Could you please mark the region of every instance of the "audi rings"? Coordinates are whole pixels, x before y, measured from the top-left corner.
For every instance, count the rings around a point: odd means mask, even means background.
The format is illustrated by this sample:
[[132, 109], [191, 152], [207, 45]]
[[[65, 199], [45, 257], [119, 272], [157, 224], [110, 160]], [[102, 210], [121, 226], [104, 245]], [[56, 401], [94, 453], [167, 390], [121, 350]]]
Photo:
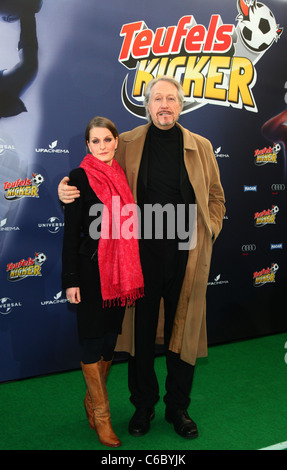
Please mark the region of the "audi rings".
[[245, 244], [247, 245], [242, 245], [241, 249], [243, 253], [244, 252], [251, 252], [256, 251], [256, 245], [254, 244]]
[[278, 184], [272, 184], [271, 186], [271, 190], [274, 191], [284, 191], [285, 189], [285, 184], [281, 183], [283, 184], [276, 183]]

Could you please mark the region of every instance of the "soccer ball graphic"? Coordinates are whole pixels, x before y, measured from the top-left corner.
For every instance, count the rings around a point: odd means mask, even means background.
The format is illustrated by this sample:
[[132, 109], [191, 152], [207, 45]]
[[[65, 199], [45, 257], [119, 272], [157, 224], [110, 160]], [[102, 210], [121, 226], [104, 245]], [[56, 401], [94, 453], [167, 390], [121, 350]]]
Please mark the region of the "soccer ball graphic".
[[35, 253], [35, 264], [37, 264], [41, 265], [45, 262], [47, 258], [45, 254], [43, 253]]
[[271, 212], [274, 216], [275, 215], [279, 212], [279, 207], [277, 206], [273, 206]]
[[240, 20], [238, 25], [243, 42], [249, 49], [255, 52], [260, 52], [264, 51], [270, 47], [274, 41], [278, 39], [278, 27], [274, 16], [270, 9], [264, 4], [258, 2], [249, 8], [249, 13], [248, 18], [244, 17]]
[[275, 263], [276, 264], [273, 263], [271, 267], [271, 272], [273, 273], [277, 273], [275, 272], [279, 269], [279, 265]]
[[281, 148], [280, 144], [276, 143], [275, 143], [272, 149], [274, 153], [277, 153], [275, 154], [280, 153], [278, 152], [282, 149]]
[[36, 186], [39, 186], [42, 182], [43, 184], [44, 178], [41, 174], [34, 174], [33, 172], [32, 184]]

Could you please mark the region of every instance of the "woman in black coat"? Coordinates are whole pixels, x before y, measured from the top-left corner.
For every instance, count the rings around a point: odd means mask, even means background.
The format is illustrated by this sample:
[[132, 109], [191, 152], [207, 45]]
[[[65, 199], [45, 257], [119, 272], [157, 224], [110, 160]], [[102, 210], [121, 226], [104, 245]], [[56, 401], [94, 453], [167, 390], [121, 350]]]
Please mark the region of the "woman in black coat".
[[[126, 303], [132, 302], [143, 294], [143, 280], [138, 251], [138, 240], [125, 235], [122, 224], [128, 220], [122, 216], [122, 208], [127, 204], [135, 204], [124, 173], [114, 158], [118, 140], [118, 132], [113, 123], [106, 118], [96, 117], [91, 120], [87, 127], [85, 135], [88, 153], [81, 163], [79, 168], [72, 170], [69, 176], [71, 184], [79, 189], [79, 197], [65, 207], [65, 223], [62, 258], [62, 286], [65, 290], [68, 301], [77, 305], [77, 316], [79, 340], [81, 348], [81, 364], [87, 387], [87, 391], [84, 403], [90, 426], [97, 431], [101, 443], [108, 446], [117, 447], [121, 444], [111, 427], [109, 404], [105, 382], [112, 360], [117, 337], [120, 332]], [[131, 222], [137, 224], [135, 210]], [[119, 209], [119, 214], [115, 214], [115, 208]]]

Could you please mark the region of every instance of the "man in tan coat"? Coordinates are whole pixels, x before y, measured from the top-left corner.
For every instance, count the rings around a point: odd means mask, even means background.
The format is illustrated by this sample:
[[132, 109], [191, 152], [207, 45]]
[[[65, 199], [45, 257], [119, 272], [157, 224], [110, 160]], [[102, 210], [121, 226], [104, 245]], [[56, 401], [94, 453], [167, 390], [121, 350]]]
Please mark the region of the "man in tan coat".
[[[171, 77], [160, 77], [149, 82], [145, 95], [145, 104], [149, 123], [120, 135], [116, 158], [124, 169], [135, 200], [141, 210], [143, 229], [145, 207], [150, 206], [172, 204], [176, 208], [183, 205], [187, 208], [194, 205], [196, 209], [196, 242], [189, 245], [189, 249], [179, 249], [180, 241], [178, 237], [170, 238], [166, 225], [164, 225], [161, 240], [153, 234], [149, 240], [143, 237], [139, 240], [141, 260], [145, 284], [145, 296], [136, 303], [134, 318], [131, 308], [123, 327], [123, 333], [119, 338], [119, 349], [127, 349], [125, 329], [134, 324], [131, 345], [133, 354], [129, 361], [129, 386], [131, 393], [131, 402], [135, 405], [136, 410], [129, 424], [129, 432], [136, 437], [147, 433], [155, 413], [155, 405], [159, 398], [159, 388], [154, 369], [154, 351], [156, 336], [162, 336], [165, 347], [167, 364], [166, 394], [164, 398], [166, 406], [166, 420], [173, 424], [176, 432], [184, 438], [195, 438], [198, 434], [197, 426], [187, 413], [196, 358], [207, 356], [206, 313], [206, 292], [213, 244], [220, 232], [225, 211], [225, 200], [217, 164], [211, 144], [208, 140], [180, 126], [177, 121], [183, 106], [184, 95], [181, 85]], [[67, 185], [68, 178], [64, 178], [59, 186], [59, 198], [66, 203], [77, 197], [75, 190]], [[187, 209], [186, 215], [187, 223], [189, 213]]]

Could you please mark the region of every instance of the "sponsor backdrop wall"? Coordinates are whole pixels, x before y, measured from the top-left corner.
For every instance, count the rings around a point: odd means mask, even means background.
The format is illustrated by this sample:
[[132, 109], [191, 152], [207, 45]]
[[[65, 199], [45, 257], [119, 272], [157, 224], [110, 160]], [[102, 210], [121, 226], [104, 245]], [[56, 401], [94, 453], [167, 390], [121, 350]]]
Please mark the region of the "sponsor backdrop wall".
[[25, 14], [19, 22], [16, 1], [0, 2], [0, 167], [0, 382], [75, 368], [79, 365], [75, 311], [67, 303], [60, 281], [63, 226], [63, 211], [57, 196], [57, 185], [61, 178], [78, 165], [85, 153], [84, 132], [87, 122], [95, 115], [106, 115], [116, 123], [120, 132], [144, 123], [142, 97], [145, 85], [152, 77], [166, 73], [180, 79], [187, 97], [180, 123], [211, 140], [220, 169], [227, 202], [227, 209], [222, 233], [215, 245], [207, 296], [207, 313], [209, 345], [286, 331], [286, 303], [282, 300], [286, 279], [286, 138], [287, 80], [286, 71], [287, 29], [287, 2], [276, 0], [251, 1], [221, 0], [205, 2], [181, 0], [111, 0], [104, 2], [97, 0], [47, 0], [36, 2], [25, 0]]

